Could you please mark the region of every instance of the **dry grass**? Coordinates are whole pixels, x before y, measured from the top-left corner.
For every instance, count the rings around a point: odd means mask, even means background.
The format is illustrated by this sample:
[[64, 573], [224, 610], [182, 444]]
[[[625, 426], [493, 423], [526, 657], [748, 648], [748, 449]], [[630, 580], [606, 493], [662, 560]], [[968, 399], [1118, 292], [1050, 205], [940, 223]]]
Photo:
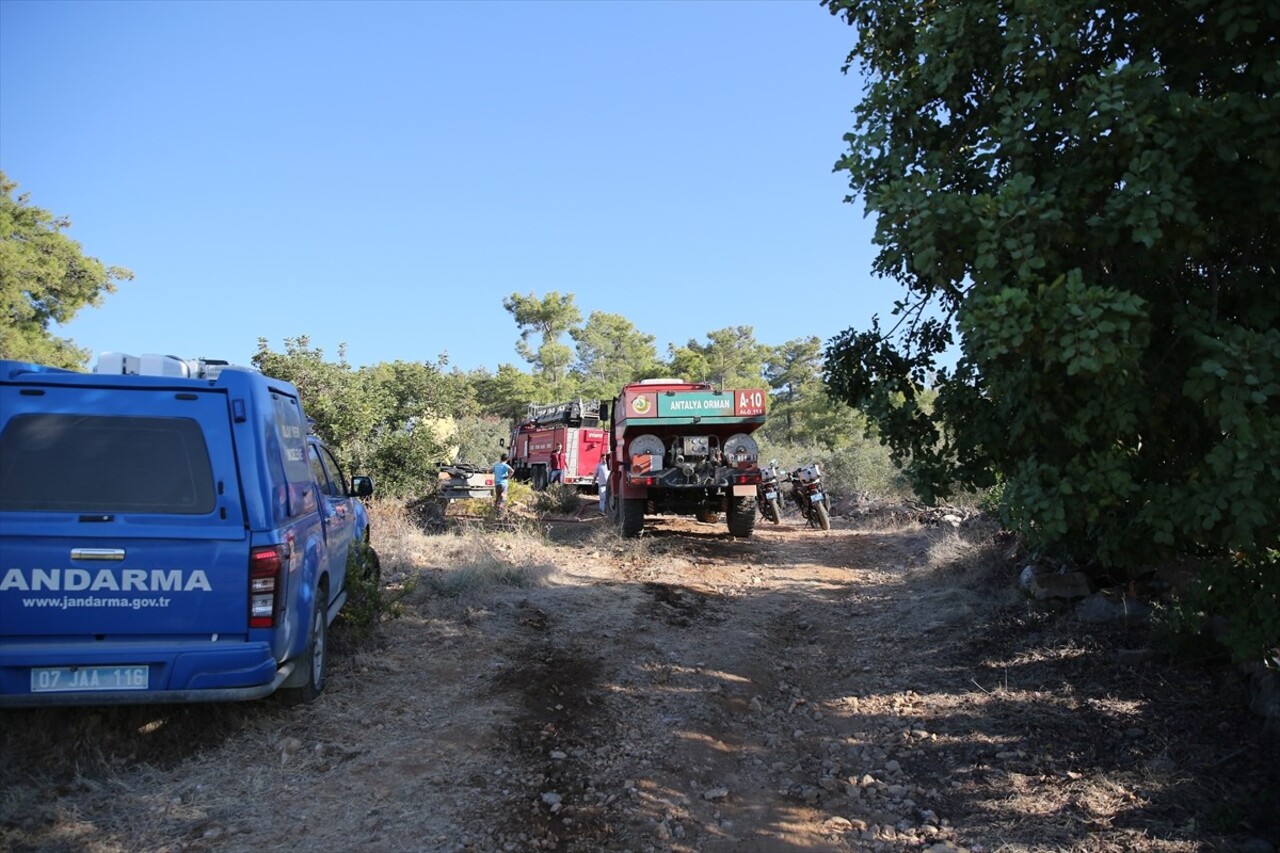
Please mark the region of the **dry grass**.
[[442, 533], [428, 532], [419, 525], [402, 503], [381, 500], [370, 507], [385, 579], [394, 588], [416, 580], [418, 588], [410, 596], [410, 602], [420, 604], [431, 596], [472, 601], [493, 588], [531, 587], [542, 583], [554, 570], [549, 549], [538, 526], [533, 523], [515, 524], [491, 530], [480, 524], [452, 524]]
[[[916, 560], [906, 567], [905, 578], [912, 595], [918, 601], [920, 613], [927, 617], [925, 627], [929, 630], [975, 620], [988, 611], [1016, 604], [1020, 597], [1010, 575], [1009, 565], [1013, 555], [1010, 546], [997, 543], [986, 526], [977, 525], [965, 528], [919, 528], [915, 550]], [[912, 525], [900, 523], [897, 529], [902, 532]]]

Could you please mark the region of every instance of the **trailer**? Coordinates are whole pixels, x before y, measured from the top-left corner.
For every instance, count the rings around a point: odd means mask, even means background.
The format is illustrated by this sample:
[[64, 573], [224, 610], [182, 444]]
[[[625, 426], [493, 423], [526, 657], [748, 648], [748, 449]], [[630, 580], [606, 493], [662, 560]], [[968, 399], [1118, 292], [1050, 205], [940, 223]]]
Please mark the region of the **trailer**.
[[493, 499], [495, 483], [492, 467], [482, 468], [467, 464], [450, 464], [440, 463], [438, 467], [439, 491], [440, 499], [446, 503], [453, 500], [464, 499]]
[[550, 405], [529, 405], [527, 415], [512, 430], [509, 448], [509, 461], [514, 470], [514, 479], [532, 484], [535, 490], [545, 489], [549, 482], [551, 456], [558, 443], [566, 456], [563, 483], [580, 488], [595, 488], [595, 468], [607, 450], [607, 435], [601, 424], [601, 400], [577, 399]]

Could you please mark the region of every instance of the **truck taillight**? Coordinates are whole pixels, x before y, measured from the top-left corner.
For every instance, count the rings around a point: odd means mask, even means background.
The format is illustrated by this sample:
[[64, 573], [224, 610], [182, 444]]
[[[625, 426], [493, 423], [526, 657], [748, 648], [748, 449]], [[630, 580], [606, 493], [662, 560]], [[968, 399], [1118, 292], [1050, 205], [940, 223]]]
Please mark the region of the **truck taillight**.
[[283, 582], [282, 571], [285, 561], [285, 545], [254, 547], [249, 554], [249, 627], [254, 628], [274, 628], [277, 615], [280, 588]]
[[757, 484], [761, 481], [761, 477], [758, 471], [747, 474], [742, 474], [734, 475], [733, 480], [734, 484], [740, 485], [749, 484]]

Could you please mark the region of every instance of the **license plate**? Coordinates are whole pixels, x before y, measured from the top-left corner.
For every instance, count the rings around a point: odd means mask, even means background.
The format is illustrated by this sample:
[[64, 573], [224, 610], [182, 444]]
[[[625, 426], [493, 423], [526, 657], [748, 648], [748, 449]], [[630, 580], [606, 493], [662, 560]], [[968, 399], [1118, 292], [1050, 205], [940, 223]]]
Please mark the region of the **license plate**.
[[776, 493], [772, 491], [766, 491], [765, 496], [766, 500], [774, 500], [776, 497]]
[[108, 666], [55, 667], [33, 668], [30, 674], [30, 689], [32, 693], [50, 693], [59, 692], [92, 691], [145, 690], [149, 688], [149, 667], [145, 665], [112, 665]]
[[810, 495], [810, 502], [821, 502], [825, 499], [821, 492], [816, 492]]

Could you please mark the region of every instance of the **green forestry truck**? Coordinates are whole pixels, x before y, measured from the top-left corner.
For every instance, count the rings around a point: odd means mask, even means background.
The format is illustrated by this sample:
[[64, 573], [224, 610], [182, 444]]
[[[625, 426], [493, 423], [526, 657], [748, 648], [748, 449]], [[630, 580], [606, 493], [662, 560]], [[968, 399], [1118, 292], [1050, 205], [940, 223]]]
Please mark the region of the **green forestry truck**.
[[675, 379], [651, 379], [625, 386], [611, 405], [609, 431], [610, 464], [609, 507], [625, 538], [640, 535], [646, 515], [670, 514], [695, 516], [702, 521], [712, 521], [724, 512], [731, 535], [749, 538], [755, 526], [757, 487], [761, 480], [758, 446], [750, 434], [764, 423], [767, 394], [763, 389], [715, 390], [712, 385]]

